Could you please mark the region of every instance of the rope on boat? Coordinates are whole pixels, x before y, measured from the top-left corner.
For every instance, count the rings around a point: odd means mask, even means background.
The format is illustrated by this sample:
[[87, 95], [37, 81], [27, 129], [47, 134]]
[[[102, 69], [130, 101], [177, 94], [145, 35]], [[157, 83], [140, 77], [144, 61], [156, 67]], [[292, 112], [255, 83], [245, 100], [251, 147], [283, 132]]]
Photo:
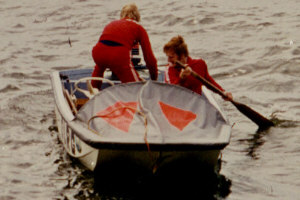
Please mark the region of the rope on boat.
[[117, 111], [117, 110], [124, 109], [129, 109], [133, 111], [138, 113], [139, 115], [143, 116], [145, 129], [144, 138], [145, 143], [149, 152], [151, 152], [150, 147], [150, 146], [147, 139], [148, 129], [148, 123], [146, 115], [142, 112], [136, 108], [128, 106], [121, 106], [123, 107], [116, 108], [109, 112], [109, 113], [101, 115], [96, 115], [91, 117], [88, 121], [88, 129], [95, 133], [95, 134], [100, 135], [102, 135], [97, 131], [95, 130], [90, 127], [90, 123], [93, 119], [101, 117], [107, 117], [111, 114]]

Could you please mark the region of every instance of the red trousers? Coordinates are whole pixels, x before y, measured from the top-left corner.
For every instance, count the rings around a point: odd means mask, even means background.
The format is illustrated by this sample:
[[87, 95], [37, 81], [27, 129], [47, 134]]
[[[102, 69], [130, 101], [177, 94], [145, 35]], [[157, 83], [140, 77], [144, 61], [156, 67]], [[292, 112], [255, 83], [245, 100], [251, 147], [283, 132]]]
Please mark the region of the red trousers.
[[[105, 71], [108, 67], [120, 80], [120, 81], [124, 83], [129, 82], [135, 82], [141, 80], [131, 61], [130, 51], [131, 50], [124, 46], [108, 46], [101, 43], [97, 43], [95, 47], [93, 48], [92, 53], [93, 59], [96, 64], [94, 70], [92, 74], [93, 77], [103, 77]], [[102, 81], [92, 81], [92, 86], [96, 88], [101, 89]]]

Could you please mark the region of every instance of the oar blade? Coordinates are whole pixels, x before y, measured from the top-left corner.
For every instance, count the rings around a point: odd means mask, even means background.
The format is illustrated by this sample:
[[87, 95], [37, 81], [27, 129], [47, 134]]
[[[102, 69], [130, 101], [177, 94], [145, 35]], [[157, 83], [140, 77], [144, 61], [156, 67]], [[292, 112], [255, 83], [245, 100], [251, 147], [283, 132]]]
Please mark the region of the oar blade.
[[235, 101], [231, 101], [236, 108], [242, 113], [259, 126], [259, 129], [266, 129], [272, 126], [274, 126], [274, 123], [261, 115], [260, 114], [249, 107], [248, 106], [241, 103], [239, 103]]

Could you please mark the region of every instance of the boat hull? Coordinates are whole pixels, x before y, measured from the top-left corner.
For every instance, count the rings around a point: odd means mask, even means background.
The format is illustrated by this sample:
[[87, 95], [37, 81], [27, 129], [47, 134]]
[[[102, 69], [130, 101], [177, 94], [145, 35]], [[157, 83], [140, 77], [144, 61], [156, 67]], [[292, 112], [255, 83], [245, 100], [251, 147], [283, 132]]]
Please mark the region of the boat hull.
[[172, 163], [175, 163], [183, 159], [193, 159], [197, 163], [213, 167], [217, 165], [221, 150], [219, 149], [198, 150], [178, 151], [174, 150], [166, 151], [168, 150], [160, 151], [152, 151], [147, 149], [145, 144], [145, 150], [110, 149], [100, 148], [99, 149], [91, 147], [90, 145], [86, 143], [77, 136], [75, 131], [69, 126], [67, 121], [63, 119], [56, 107], [56, 119], [58, 130], [58, 136], [68, 154], [73, 157], [77, 159], [86, 167], [90, 170], [95, 170], [97, 166], [108, 163], [117, 162], [121, 164], [127, 162], [134, 163], [138, 166], [145, 168], [146, 170], [155, 171], [159, 168], [166, 166]]

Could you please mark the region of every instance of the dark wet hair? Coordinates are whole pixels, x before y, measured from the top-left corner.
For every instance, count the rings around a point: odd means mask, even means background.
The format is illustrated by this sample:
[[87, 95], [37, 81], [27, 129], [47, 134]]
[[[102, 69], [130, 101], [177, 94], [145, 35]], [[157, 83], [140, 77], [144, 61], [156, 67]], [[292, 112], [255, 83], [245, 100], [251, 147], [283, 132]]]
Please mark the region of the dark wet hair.
[[168, 51], [172, 51], [180, 57], [183, 55], [187, 57], [189, 56], [189, 54], [188, 50], [187, 45], [184, 40], [182, 36], [178, 35], [178, 36], [173, 37], [169, 42], [165, 44], [163, 49], [164, 53], [167, 53]]

